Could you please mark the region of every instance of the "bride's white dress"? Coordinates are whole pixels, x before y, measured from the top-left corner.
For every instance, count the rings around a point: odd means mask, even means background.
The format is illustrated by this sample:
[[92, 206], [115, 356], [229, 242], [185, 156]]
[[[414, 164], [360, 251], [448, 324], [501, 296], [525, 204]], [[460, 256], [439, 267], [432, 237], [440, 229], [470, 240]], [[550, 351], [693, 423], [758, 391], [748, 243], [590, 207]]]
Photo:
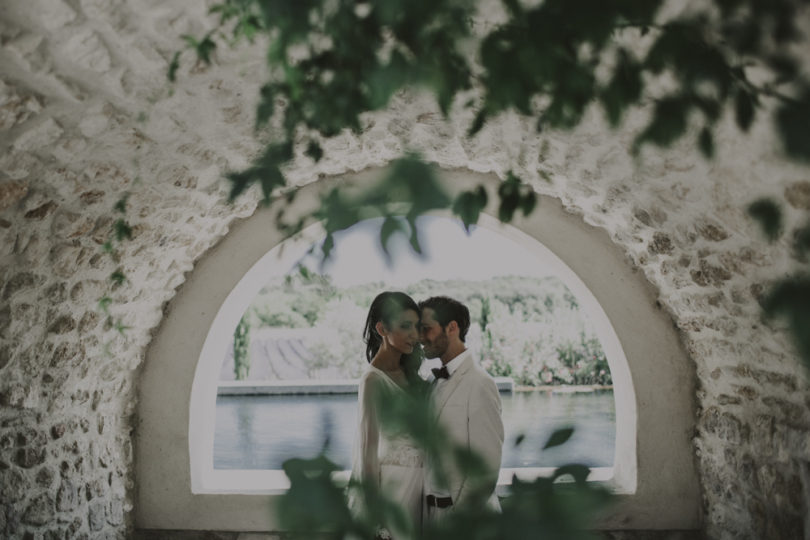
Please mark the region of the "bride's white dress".
[[[421, 528], [423, 475], [422, 474], [423, 458], [422, 453], [407, 434], [393, 429], [389, 426], [381, 426], [376, 405], [377, 395], [404, 393], [404, 390], [382, 371], [370, 365], [368, 370], [361, 376], [358, 392], [358, 429], [354, 445], [352, 475], [357, 480], [363, 481], [370, 480], [375, 481], [388, 499], [398, 502], [412, 520], [414, 531], [418, 534]], [[406, 540], [404, 532], [395, 530], [390, 532], [395, 540]], [[353, 500], [349, 502], [355, 512], [362, 511], [357, 500]]]

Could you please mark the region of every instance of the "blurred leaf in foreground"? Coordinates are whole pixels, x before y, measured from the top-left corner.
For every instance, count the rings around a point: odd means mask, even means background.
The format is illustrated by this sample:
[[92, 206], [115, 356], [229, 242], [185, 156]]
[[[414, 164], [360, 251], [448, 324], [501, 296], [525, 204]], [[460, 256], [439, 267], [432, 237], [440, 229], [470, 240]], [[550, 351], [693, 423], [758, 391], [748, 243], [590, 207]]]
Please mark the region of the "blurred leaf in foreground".
[[759, 222], [765, 234], [769, 241], [773, 242], [778, 239], [782, 232], [782, 214], [779, 205], [774, 201], [770, 199], [761, 199], [751, 204], [748, 209], [748, 213]]
[[779, 281], [765, 297], [762, 301], [763, 310], [768, 317], [783, 317], [787, 319], [792, 337], [801, 359], [805, 366], [810, 370], [810, 274], [804, 272]]
[[[282, 496], [278, 509], [284, 528], [291, 531], [294, 538], [350, 538], [373, 539], [380, 526], [395, 530], [411, 531], [407, 537], [428, 540], [465, 540], [474, 539], [513, 540], [532, 538], [586, 539], [594, 536], [587, 530], [595, 525], [594, 518], [611, 503], [612, 496], [607, 489], [586, 481], [590, 468], [580, 464], [570, 464], [559, 467], [551, 477], [524, 481], [515, 478], [502, 499], [502, 512], [496, 512], [486, 505], [487, 494], [472, 498], [470, 504], [454, 508], [444, 521], [425, 526], [420, 530], [410, 523], [397, 502], [389, 499], [374, 482], [359, 483], [351, 480], [345, 491], [333, 477], [339, 468], [322, 455], [312, 459], [295, 459], [285, 462], [284, 469], [291, 483], [291, 489]], [[449, 443], [448, 434], [438, 428], [428, 397], [431, 387], [420, 379], [414, 381], [406, 396], [382, 393], [377, 398], [382, 428], [397, 431], [405, 430], [423, 449], [426, 455], [451, 459], [443, 462], [464, 471], [472, 480], [485, 471], [484, 461], [464, 447], [455, 447]], [[573, 433], [572, 427], [555, 431], [546, 447], [562, 445]], [[354, 513], [350, 510], [347, 496], [363, 498], [362, 512]]]

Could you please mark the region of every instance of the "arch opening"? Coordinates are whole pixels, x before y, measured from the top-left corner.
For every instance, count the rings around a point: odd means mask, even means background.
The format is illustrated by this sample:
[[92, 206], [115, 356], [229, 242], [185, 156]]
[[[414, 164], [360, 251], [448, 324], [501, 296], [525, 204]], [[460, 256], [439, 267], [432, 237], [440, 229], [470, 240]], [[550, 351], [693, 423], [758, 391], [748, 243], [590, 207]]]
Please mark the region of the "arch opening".
[[[319, 224], [312, 225], [292, 240], [272, 228], [273, 208], [262, 210], [241, 224], [201, 263], [173, 303], [170, 313], [151, 346], [142, 385], [141, 412], [144, 427], [138, 438], [136, 460], [140, 504], [136, 508], [136, 523], [153, 528], [206, 528], [224, 530], [277, 530], [275, 517], [267, 514], [267, 497], [284, 490], [285, 480], [281, 471], [218, 471], [213, 468], [213, 423], [217, 382], [222, 356], [231, 335], [209, 331], [217, 327], [235, 327], [251, 298], [272, 271], [284, 272], [283, 261], [296, 262], [322, 234]], [[598, 335], [610, 363], [616, 401], [616, 447], [611, 482], [617, 492], [624, 495], [614, 514], [604, 519], [605, 528], [694, 528], [700, 524], [699, 498], [689, 436], [692, 426], [692, 372], [669, 320], [654, 308], [654, 296], [603, 234], [563, 211], [555, 201], [545, 201], [543, 211], [506, 226], [483, 214], [480, 226], [497, 232], [555, 265], [557, 272], [595, 320]], [[442, 174], [451, 191], [469, 185], [470, 177], [497, 187], [497, 179], [459, 172]], [[149, 398], [171, 386], [173, 411], [186, 411], [164, 421], [155, 420], [162, 401]], [[319, 186], [306, 186], [296, 202], [304, 212], [318, 204]], [[185, 469], [180, 479], [160, 458], [172, 455], [168, 461]], [[357, 174], [351, 181], [361, 183], [377, 172]], [[169, 357], [182, 359], [173, 366], [166, 365]]]
[[[287, 488], [286, 479], [278, 474], [285, 452], [317, 452], [322, 442], [315, 426], [294, 424], [273, 415], [273, 407], [292, 415], [294, 409], [320, 426], [321, 420], [314, 408], [329, 412], [337, 427], [330, 435], [332, 456], [340, 465], [347, 466], [354, 411], [351, 395], [335, 396], [334, 392], [351, 391], [347, 381], [357, 378], [365, 367], [359, 334], [365, 315], [364, 301], [384, 288], [399, 288], [418, 298], [444, 293], [459, 298], [471, 307], [472, 323], [467, 342], [479, 363], [497, 377], [504, 390], [504, 420], [507, 430], [500, 485], [508, 485], [515, 474], [524, 479], [553, 473], [553, 468], [571, 460], [592, 465], [591, 480], [610, 481], [616, 491], [631, 494], [635, 489], [635, 402], [626, 359], [610, 322], [591, 292], [565, 263], [534, 239], [488, 216], [467, 235], [456, 220], [434, 216], [421, 218], [423, 257], [415, 256], [407, 244], [390, 246], [390, 265], [375, 242], [381, 219], [368, 219], [337, 235], [333, 255], [319, 275], [308, 269], [321, 261], [307, 252], [324, 237], [317, 223], [296, 237], [283, 242], [259, 260], [227, 298], [211, 327], [198, 364], [192, 395], [189, 445], [193, 491], [200, 492], [274, 492]], [[562, 348], [572, 356], [602, 353], [617, 375], [617, 393], [610, 391], [610, 404], [601, 393], [525, 392], [513, 397], [513, 386], [547, 382], [574, 383], [582, 378], [581, 372], [604, 364], [570, 366], [558, 360]], [[249, 329], [245, 368], [240, 364], [241, 382], [221, 382], [225, 378], [234, 379], [233, 333], [237, 324]], [[579, 425], [567, 447], [540, 454], [546, 436], [565, 422]], [[289, 288], [302, 295], [295, 300], [306, 306], [305, 321], [278, 323], [301, 315], [272, 305]], [[293, 279], [322, 285], [319, 297], [288, 285]], [[316, 353], [331, 359], [333, 364], [309, 357], [314, 342]], [[527, 437], [522, 449], [511, 445], [518, 433]], [[481, 321], [484, 298], [490, 323]], [[306, 326], [315, 319], [327, 319], [316, 328]], [[581, 410], [575, 418], [569, 410], [574, 404]], [[304, 279], [296, 270], [296, 263], [303, 265]], [[340, 335], [356, 337], [349, 345]], [[320, 392], [330, 397], [302, 397]], [[424, 373], [437, 362], [427, 360]], [[295, 399], [278, 395], [299, 394]], [[542, 424], [535, 420], [549, 416]]]

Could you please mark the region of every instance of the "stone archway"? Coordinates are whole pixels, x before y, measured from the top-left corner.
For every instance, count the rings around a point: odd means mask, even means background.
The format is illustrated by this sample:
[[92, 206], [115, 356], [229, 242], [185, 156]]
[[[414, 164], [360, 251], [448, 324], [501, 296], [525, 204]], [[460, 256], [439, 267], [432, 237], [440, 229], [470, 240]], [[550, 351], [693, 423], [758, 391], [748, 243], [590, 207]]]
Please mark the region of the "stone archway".
[[[692, 367], [667, 316], [660, 311], [648, 285], [634, 272], [604, 234], [563, 211], [553, 200], [544, 198], [541, 211], [516, 223], [511, 236], [521, 242], [538, 240], [565, 263], [593, 294], [597, 309], [603, 309], [617, 333], [605, 340], [613, 358], [626, 356], [626, 362], [611, 364], [617, 396], [617, 448], [614, 485], [621, 498], [617, 511], [603, 522], [606, 528], [645, 529], [688, 529], [700, 526], [699, 493], [692, 450], [694, 377]], [[139, 437], [136, 447], [136, 478], [140, 488], [136, 507], [137, 525], [145, 528], [235, 530], [277, 530], [276, 520], [268, 510], [275, 490], [283, 483], [279, 472], [261, 475], [261, 481], [271, 483], [250, 496], [251, 489], [238, 488], [239, 478], [230, 477], [231, 483], [212, 475], [208, 436], [202, 433], [213, 412], [211, 377], [217, 367], [200, 365], [210, 340], [207, 332], [245, 274], [256, 271], [256, 262], [286, 238], [272, 226], [273, 208], [260, 210], [233, 230], [213, 251], [204, 257], [176, 297], [149, 350], [141, 384]], [[295, 203], [299, 212], [314, 207], [318, 193], [335, 181], [347, 186], [364, 184], [380, 172], [372, 170], [336, 180], [326, 180], [300, 190]], [[459, 190], [474, 180], [494, 188], [498, 180], [468, 172], [443, 172], [441, 177], [450, 190]]]
[[[183, 76], [171, 92], [164, 74], [183, 33], [198, 34], [211, 27], [203, 3], [184, 1], [149, 5], [115, 2], [7, 1], [1, 33], [0, 274], [0, 477], [1, 491], [0, 534], [127, 535], [138, 504], [134, 470], [131, 436], [140, 429], [136, 415], [139, 369], [166, 306], [198, 261], [224, 236], [235, 219], [252, 215], [259, 197], [252, 192], [228, 206], [223, 171], [243, 168], [260, 148], [253, 131], [253, 100], [260, 83], [265, 54], [260, 46], [218, 51], [218, 64]], [[508, 112], [493, 120], [473, 139], [466, 137], [469, 117], [444, 118], [434, 102], [415, 91], [396, 96], [387, 109], [367, 116], [358, 133], [345, 133], [330, 142], [319, 164], [298, 155], [288, 177], [296, 185], [385, 164], [411, 148], [441, 168], [458, 168], [505, 177], [509, 169], [602, 233], [637, 271], [634, 279], [651, 284], [664, 311], [670, 314], [697, 374], [696, 447], [707, 532], [714, 538], [757, 538], [772, 534], [799, 536], [807, 521], [810, 451], [810, 382], [781, 326], [762, 322], [758, 300], [770, 280], [791, 270], [796, 258], [787, 243], [767, 244], [744, 208], [761, 195], [784, 199], [787, 223], [802, 223], [810, 206], [806, 167], [786, 162], [764, 120], [741, 137], [726, 114], [718, 124], [715, 159], [705, 161], [688, 141], [665, 151], [646, 149], [636, 158], [627, 151], [650, 109], [632, 110], [623, 129], [612, 130], [597, 111], [589, 110], [582, 124], [572, 131], [537, 134], [534, 123]], [[136, 232], [115, 262], [99, 248], [109, 236], [115, 200], [129, 191], [128, 216]], [[115, 309], [130, 329], [121, 337], [105, 323], [97, 301], [108, 292], [108, 275], [120, 266], [131, 279], [115, 291]]]

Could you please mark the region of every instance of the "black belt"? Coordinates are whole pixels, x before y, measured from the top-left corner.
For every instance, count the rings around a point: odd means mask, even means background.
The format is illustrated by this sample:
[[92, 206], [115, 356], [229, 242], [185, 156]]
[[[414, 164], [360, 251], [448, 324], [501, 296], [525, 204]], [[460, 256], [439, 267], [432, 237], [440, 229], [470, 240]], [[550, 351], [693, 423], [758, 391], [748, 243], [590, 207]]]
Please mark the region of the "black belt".
[[452, 506], [453, 502], [451, 497], [437, 497], [433, 495], [427, 495], [426, 500], [428, 507], [434, 507], [442, 509]]

